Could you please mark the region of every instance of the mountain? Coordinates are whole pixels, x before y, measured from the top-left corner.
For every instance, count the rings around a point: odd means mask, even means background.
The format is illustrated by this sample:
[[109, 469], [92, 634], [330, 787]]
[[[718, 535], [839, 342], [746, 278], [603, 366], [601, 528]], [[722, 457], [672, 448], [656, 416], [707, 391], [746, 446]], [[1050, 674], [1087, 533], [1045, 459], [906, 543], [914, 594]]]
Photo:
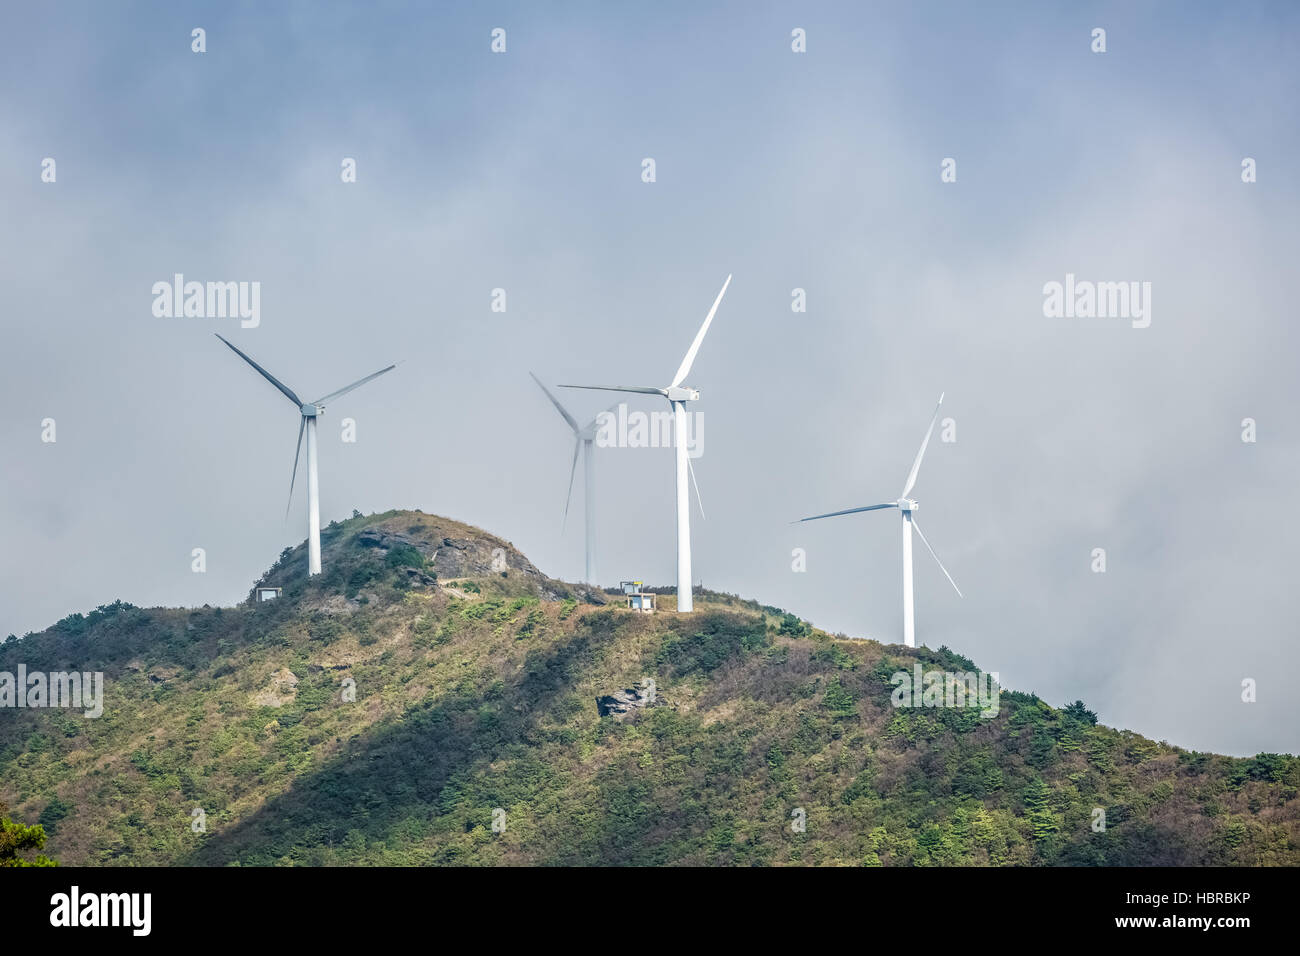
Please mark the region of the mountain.
[[0, 797], [16, 820], [46, 827], [46, 853], [65, 864], [412, 864], [1215, 864], [1300, 864], [1300, 759], [1267, 753], [1246, 759], [1192, 752], [1100, 725], [1081, 702], [1059, 710], [1031, 694], [1001, 690], [995, 717], [968, 707], [894, 707], [897, 673], [977, 671], [959, 653], [831, 637], [788, 613], [732, 596], [703, 592], [692, 614], [634, 612], [617, 596], [547, 578], [508, 542], [457, 522], [416, 512], [390, 512], [331, 524], [323, 533], [324, 575], [307, 580], [303, 547], [288, 549], [258, 584], [284, 588], [280, 599], [228, 608], [142, 609], [118, 601], [0, 646], [0, 670], [104, 672], [103, 716], [58, 709], [0, 709]]

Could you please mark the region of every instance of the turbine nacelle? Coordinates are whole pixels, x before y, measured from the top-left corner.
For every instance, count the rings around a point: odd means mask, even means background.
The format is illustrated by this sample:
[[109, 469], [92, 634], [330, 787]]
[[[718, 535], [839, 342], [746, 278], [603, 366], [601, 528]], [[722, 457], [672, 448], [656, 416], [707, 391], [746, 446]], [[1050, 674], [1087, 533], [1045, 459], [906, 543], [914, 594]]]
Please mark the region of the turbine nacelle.
[[894, 505], [904, 512], [911, 512], [919, 509], [919, 503], [914, 500], [906, 498], [899, 498]]
[[301, 405], [300, 412], [304, 418], [314, 418], [324, 413], [324, 407], [309, 403]]
[[700, 400], [700, 390], [686, 386], [671, 386], [663, 391], [667, 399], [671, 402], [685, 402]]

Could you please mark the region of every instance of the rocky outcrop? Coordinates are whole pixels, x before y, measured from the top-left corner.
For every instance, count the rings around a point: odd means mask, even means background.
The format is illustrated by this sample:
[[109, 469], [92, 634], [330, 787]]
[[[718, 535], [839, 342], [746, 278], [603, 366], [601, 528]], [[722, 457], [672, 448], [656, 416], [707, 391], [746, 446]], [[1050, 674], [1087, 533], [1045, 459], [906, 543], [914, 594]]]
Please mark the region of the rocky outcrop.
[[282, 667], [272, 675], [267, 687], [251, 696], [250, 700], [254, 705], [269, 707], [280, 707], [295, 700], [298, 679], [288, 668]]
[[[395, 549], [412, 548], [425, 559], [425, 567], [401, 567], [411, 588], [431, 587], [458, 579], [500, 575], [530, 587], [545, 601], [560, 601], [572, 598], [584, 603], [603, 605], [608, 600], [600, 589], [570, 585], [547, 577], [510, 543], [474, 527], [439, 516], [409, 511], [398, 511], [331, 524], [322, 531], [322, 563], [327, 570], [341, 556], [345, 561], [354, 549], [372, 551], [382, 559]], [[305, 579], [305, 543], [282, 554], [282, 560], [259, 581], [257, 586], [289, 586]]]
[[609, 716], [620, 717], [632, 712], [654, 706], [661, 706], [663, 701], [654, 693], [653, 689], [639, 690], [635, 688], [626, 688], [611, 695], [597, 696], [596, 701], [598, 712], [601, 717]]
[[449, 536], [431, 537], [426, 528], [421, 527], [415, 532], [382, 527], [362, 529], [356, 536], [356, 543], [362, 547], [375, 548], [385, 552], [402, 545], [416, 549], [424, 556], [434, 574], [439, 578], [471, 577], [504, 572], [515, 572], [528, 578], [543, 579], [541, 572], [519, 552], [506, 543], [490, 535], [453, 537]]

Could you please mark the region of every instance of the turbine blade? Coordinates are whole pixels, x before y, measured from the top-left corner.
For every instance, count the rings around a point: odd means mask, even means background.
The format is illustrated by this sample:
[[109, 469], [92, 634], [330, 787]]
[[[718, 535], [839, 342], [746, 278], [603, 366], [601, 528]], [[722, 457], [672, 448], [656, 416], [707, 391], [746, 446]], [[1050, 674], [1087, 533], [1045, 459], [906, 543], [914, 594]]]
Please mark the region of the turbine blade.
[[688, 464], [688, 468], [692, 483], [694, 487], [697, 503], [699, 507], [702, 520], [707, 520], [703, 507], [702, 500], [699, 490], [698, 485], [689, 454], [687, 458]]
[[296, 480], [296, 475], [301, 449], [303, 435], [307, 418], [303, 415], [300, 419], [300, 426], [297, 443], [288, 501], [286, 508], [286, 519], [287, 521], [291, 506], [294, 487]]
[[333, 399], [341, 396], [396, 368], [396, 364], [393, 364], [367, 376], [347, 386], [314, 401], [313, 404], [320, 405]]
[[220, 335], [213, 333], [223, 342], [277, 388], [283, 394], [300, 408], [303, 403], [293, 391], [273, 376], [244, 352]]
[[575, 433], [580, 431], [579, 427], [576, 421], [572, 416], [561, 404], [558, 400], [533, 372], [530, 371], [530, 375], [547, 396], [557, 410]]
[[616, 415], [619, 405], [616, 403], [603, 411], [602, 413], [598, 413], [596, 417], [591, 420], [584, 430], [593, 428], [599, 424], [600, 416], [602, 414]]
[[809, 517], [801, 519], [797, 523], [850, 514], [897, 507], [897, 503], [890, 502], [829, 513]]
[[566, 497], [564, 516], [562, 524], [562, 534], [567, 522], [567, 516], [569, 509], [574, 481], [576, 474], [576, 470], [581, 442], [580, 440], [575, 440], [573, 461], [572, 462], [570, 480]]
[[922, 532], [917, 523], [915, 517], [912, 518], [912, 526], [939, 566], [960, 597], [964, 596], [947, 570], [943, 565], [938, 556]]
[[721, 290], [718, 295], [676, 373], [670, 387], [679, 386], [689, 373], [692, 365], [723, 297], [733, 276], [728, 275]]
[[666, 390], [662, 388], [652, 387], [608, 386], [563, 385], [559, 387], [584, 389], [589, 390], [598, 390], [622, 392], [628, 392], [659, 395], [666, 397]]
[[906, 498], [915, 483], [923, 457], [925, 453], [937, 419], [944, 396], [942, 392], [930, 424], [908, 476], [906, 484], [900, 497]]

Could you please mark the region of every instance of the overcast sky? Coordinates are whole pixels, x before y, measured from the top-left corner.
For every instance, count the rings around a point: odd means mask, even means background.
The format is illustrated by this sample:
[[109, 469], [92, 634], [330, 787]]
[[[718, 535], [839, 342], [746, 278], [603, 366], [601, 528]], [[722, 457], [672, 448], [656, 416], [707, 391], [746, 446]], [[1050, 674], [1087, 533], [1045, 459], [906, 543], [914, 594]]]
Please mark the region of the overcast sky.
[[[950, 646], [1058, 706], [1080, 697], [1108, 723], [1191, 748], [1240, 754], [1300, 750], [1295, 532], [1300, 506], [1296, 312], [1298, 10], [1284, 4], [736, 5], [426, 4], [30, 4], [8, 8], [0, 41], [0, 235], [5, 367], [0, 383], [0, 633], [25, 633], [118, 597], [142, 606], [233, 603], [307, 526], [304, 494], [283, 520], [298, 420], [292, 407], [212, 336], [223, 333], [305, 397], [326, 393], [398, 359], [399, 370], [330, 405], [320, 429], [322, 520], [402, 506], [450, 516], [507, 537], [548, 574], [575, 581], [583, 572], [580, 475], [567, 533], [560, 530], [572, 445], [566, 426], [530, 380], [666, 385], [726, 275], [735, 275], [689, 380], [702, 391], [703, 455], [695, 463], [708, 520], [694, 519], [695, 577], [708, 586], [789, 608], [828, 630], [901, 642], [899, 516], [890, 510], [795, 526], [794, 518], [897, 498], [940, 391], [957, 441], [932, 443], [915, 490], [920, 524], [966, 595], [959, 600], [918, 540], [915, 558], [918, 642]], [[672, 451], [605, 448], [597, 451], [599, 579], [675, 581]], [[151, 287], [173, 277], [261, 282], [261, 320], [154, 317]], [[1116, 318], [1045, 318], [1043, 285], [1066, 278], [1152, 283], [1149, 328]], [[584, 422], [610, 402], [600, 392], [561, 394]], [[207, 549], [207, 573], [191, 573], [192, 548]], [[357, 182], [340, 182], [343, 157], [356, 159]], [[356, 444], [341, 441], [342, 418], [357, 420]], [[1258, 703], [1240, 701], [1245, 678], [1258, 681]], [[206, 53], [192, 53], [192, 28], [206, 29]], [[1258, 182], [1242, 183], [1243, 158], [1256, 160]], [[494, 27], [506, 29], [506, 53], [490, 51]], [[791, 51], [792, 29], [806, 30], [807, 53]], [[1093, 28], [1106, 29], [1106, 53], [1091, 52]], [[806, 289], [807, 312], [792, 312], [792, 289]], [[56, 159], [56, 183], [40, 181], [44, 158]], [[1245, 417], [1257, 420], [1258, 441], [1241, 441]], [[946, 157], [956, 159], [957, 182], [939, 180]], [[1093, 548], [1106, 549], [1107, 572], [1093, 573]], [[57, 442], [41, 442], [43, 419], [55, 419]], [[792, 549], [806, 550], [807, 572], [792, 571]], [[490, 310], [495, 288], [506, 289], [506, 312]], [[642, 159], [655, 160], [656, 182], [642, 182]]]

